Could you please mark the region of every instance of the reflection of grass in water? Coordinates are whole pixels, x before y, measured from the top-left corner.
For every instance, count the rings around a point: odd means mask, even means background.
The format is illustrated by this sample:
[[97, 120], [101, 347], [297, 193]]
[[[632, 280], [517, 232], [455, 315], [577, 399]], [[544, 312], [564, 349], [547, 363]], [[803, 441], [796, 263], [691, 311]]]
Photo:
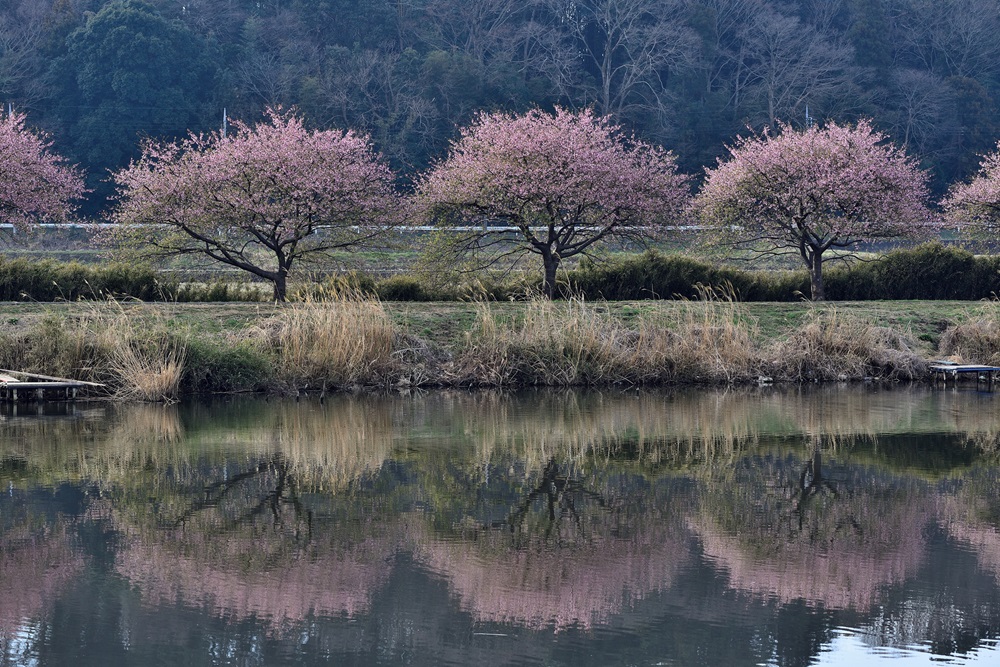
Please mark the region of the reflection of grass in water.
[[281, 457], [303, 489], [330, 492], [343, 491], [353, 480], [376, 472], [390, 455], [396, 432], [388, 404], [346, 398], [311, 404], [288, 401], [256, 402], [239, 424], [225, 423], [214, 427], [210, 421], [185, 425], [177, 406], [141, 405], [106, 407], [85, 418], [60, 420], [33, 419], [0, 425], [0, 457], [21, 460], [38, 475], [56, 481], [85, 478], [131, 490], [150, 483], [162, 488], [164, 472], [168, 470], [175, 485], [198, 484], [205, 466], [221, 467], [229, 458], [265, 460], [276, 455]]
[[[789, 392], [764, 389], [669, 393], [541, 392], [515, 397], [497, 393], [450, 394], [434, 399], [435, 410], [448, 415], [438, 429], [456, 440], [469, 440], [475, 447], [474, 459], [481, 463], [512, 458], [525, 461], [527, 469], [540, 469], [550, 457], [594, 465], [601, 461], [630, 462], [646, 472], [732, 462], [764, 445], [796, 449], [819, 443], [828, 451], [878, 452], [881, 439], [911, 432], [954, 433], [956, 438], [938, 443], [947, 459], [955, 458], [954, 446], [982, 455], [985, 451], [961, 444], [974, 439], [964, 429], [997, 429], [998, 415], [993, 411], [984, 411], [958, 397], [922, 389], [883, 391], [794, 390]], [[904, 468], [931, 463], [910, 458]], [[893, 465], [893, 458], [881, 456], [879, 465]]]
[[[35, 474], [61, 479], [100, 478], [130, 486], [129, 475], [145, 470], [150, 478], [169, 467], [179, 475], [199, 462], [220, 463], [233, 454], [264, 458], [280, 453], [302, 486], [333, 493], [378, 470], [386, 459], [436, 456], [421, 445], [408, 451], [411, 438], [445, 447], [451, 464], [470, 465], [520, 460], [526, 469], [541, 469], [551, 457], [585, 466], [617, 466], [652, 475], [665, 469], [695, 469], [737, 460], [763, 445], [801, 448], [805, 441], [882, 465], [902, 465], [901, 470], [917, 471], [933, 462], [929, 457], [913, 459], [907, 446], [889, 457], [885, 446], [910, 433], [955, 434], [929, 443], [947, 459], [963, 465], [995, 458], [1000, 415], [974, 396], [918, 389], [890, 390], [719, 390], [703, 392], [534, 392], [517, 396], [494, 392], [436, 392], [405, 397], [337, 396], [323, 402], [247, 401], [219, 410], [150, 405], [99, 407], [73, 418], [0, 420], [0, 456], [21, 461]], [[929, 474], [939, 474], [952, 468], [935, 465]]]

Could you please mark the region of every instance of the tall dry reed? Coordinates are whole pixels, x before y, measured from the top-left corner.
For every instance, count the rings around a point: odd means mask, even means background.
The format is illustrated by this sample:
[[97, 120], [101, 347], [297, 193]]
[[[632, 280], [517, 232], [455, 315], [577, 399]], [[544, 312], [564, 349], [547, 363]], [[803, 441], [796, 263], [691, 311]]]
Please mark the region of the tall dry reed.
[[526, 304], [523, 318], [504, 318], [487, 301], [479, 304], [478, 326], [467, 335], [467, 347], [458, 355], [455, 366], [457, 383], [488, 386], [533, 385], [563, 386], [605, 384], [642, 384], [672, 382], [744, 382], [756, 378], [762, 361], [756, 341], [756, 324], [737, 303], [707, 292], [703, 301], [690, 303], [668, 316], [641, 319], [637, 327], [627, 327], [621, 319], [608, 314], [606, 306], [595, 306], [578, 299], [555, 303], [539, 297]]
[[939, 350], [942, 356], [948, 356], [963, 362], [993, 365], [1000, 363], [1000, 302], [993, 300], [982, 304], [975, 316], [969, 321], [949, 327], [942, 335], [939, 345]]
[[523, 317], [516, 319], [505, 318], [486, 301], [479, 303], [477, 325], [467, 336], [465, 349], [458, 355], [454, 368], [454, 380], [459, 384], [490, 386], [533, 385], [565, 386], [620, 382], [627, 380], [621, 351], [627, 344], [628, 332], [619, 322], [578, 299], [561, 302], [553, 302], [543, 298], [534, 298], [526, 304]]
[[116, 396], [122, 400], [159, 401], [174, 401], [178, 399], [181, 380], [183, 375], [186, 351], [186, 341], [181, 337], [176, 337], [149, 327], [148, 317], [123, 312], [104, 321], [101, 335], [108, 358], [108, 369], [115, 376]]
[[392, 320], [380, 302], [370, 296], [350, 291], [329, 294], [321, 300], [310, 300], [289, 305], [261, 330], [263, 342], [273, 350], [278, 360], [278, 377], [293, 388], [340, 388], [355, 385], [377, 385], [391, 383], [399, 375], [395, 357], [397, 334]]
[[629, 364], [642, 373], [638, 378], [645, 382], [735, 384], [755, 381], [760, 377], [764, 361], [762, 356], [757, 321], [747, 313], [745, 305], [736, 301], [731, 290], [701, 288], [699, 292], [700, 299], [683, 301], [671, 315], [641, 321], [639, 329], [639, 339], [635, 347], [636, 359]]
[[184, 366], [186, 336], [172, 332], [157, 312], [139, 303], [123, 303], [110, 301], [91, 304], [72, 316], [46, 315], [36, 327], [0, 337], [0, 366], [29, 372], [103, 383], [107, 386], [108, 392], [122, 399], [156, 401], [177, 399]]
[[807, 323], [789, 336], [787, 340], [775, 346], [772, 359], [776, 375], [783, 379], [795, 381], [821, 381], [854, 380], [865, 378], [897, 380], [909, 380], [924, 376], [927, 371], [927, 362], [914, 352], [915, 345], [906, 334], [833, 309], [815, 311]]

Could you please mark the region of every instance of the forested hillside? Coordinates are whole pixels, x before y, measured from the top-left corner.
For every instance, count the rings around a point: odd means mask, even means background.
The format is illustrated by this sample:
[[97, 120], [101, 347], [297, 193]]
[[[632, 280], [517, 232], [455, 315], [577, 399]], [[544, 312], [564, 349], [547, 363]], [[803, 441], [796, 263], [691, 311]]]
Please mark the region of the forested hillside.
[[52, 134], [56, 149], [87, 170], [98, 195], [88, 211], [99, 209], [107, 170], [127, 164], [142, 136], [168, 137], [221, 128], [224, 108], [231, 117], [255, 122], [267, 105], [296, 105], [311, 125], [365, 130], [404, 176], [426, 166], [476, 110], [591, 106], [645, 139], [673, 149], [685, 171], [698, 175], [739, 132], [784, 121], [798, 127], [812, 119], [847, 121], [865, 117], [920, 157], [933, 174], [938, 193], [954, 180], [968, 177], [1000, 136], [1000, 3], [991, 0], [483, 0], [2, 0], [0, 7], [0, 100]]

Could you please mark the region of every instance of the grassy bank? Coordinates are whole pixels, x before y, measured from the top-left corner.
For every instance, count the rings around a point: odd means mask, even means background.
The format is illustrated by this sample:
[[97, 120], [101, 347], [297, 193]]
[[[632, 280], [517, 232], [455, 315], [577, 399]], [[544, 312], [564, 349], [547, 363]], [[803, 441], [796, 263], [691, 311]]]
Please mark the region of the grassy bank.
[[925, 377], [927, 360], [952, 355], [980, 363], [1000, 363], [1000, 306], [994, 302], [911, 301], [834, 303], [735, 303], [717, 298], [699, 301], [407, 303], [343, 298], [278, 307], [266, 304], [0, 303], [0, 367], [102, 382], [118, 397], [159, 401], [204, 392], [333, 390], [357, 387], [435, 386], [622, 385], [755, 383], [766, 377], [774, 381], [907, 380]]

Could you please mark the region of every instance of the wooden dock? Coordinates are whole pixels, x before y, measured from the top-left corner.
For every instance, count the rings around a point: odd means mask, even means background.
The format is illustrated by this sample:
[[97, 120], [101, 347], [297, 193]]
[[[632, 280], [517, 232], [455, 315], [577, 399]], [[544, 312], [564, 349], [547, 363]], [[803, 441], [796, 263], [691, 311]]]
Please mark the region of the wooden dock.
[[986, 383], [991, 391], [1000, 374], [1000, 367], [975, 364], [962, 364], [946, 361], [939, 361], [929, 364], [929, 368], [934, 375], [935, 379], [940, 379], [947, 386], [949, 379], [957, 386], [960, 378], [972, 376], [977, 384]]
[[105, 387], [102, 384], [30, 373], [5, 369], [0, 369], [0, 402], [5, 402], [57, 400], [72, 400], [76, 398], [79, 390], [90, 387]]

